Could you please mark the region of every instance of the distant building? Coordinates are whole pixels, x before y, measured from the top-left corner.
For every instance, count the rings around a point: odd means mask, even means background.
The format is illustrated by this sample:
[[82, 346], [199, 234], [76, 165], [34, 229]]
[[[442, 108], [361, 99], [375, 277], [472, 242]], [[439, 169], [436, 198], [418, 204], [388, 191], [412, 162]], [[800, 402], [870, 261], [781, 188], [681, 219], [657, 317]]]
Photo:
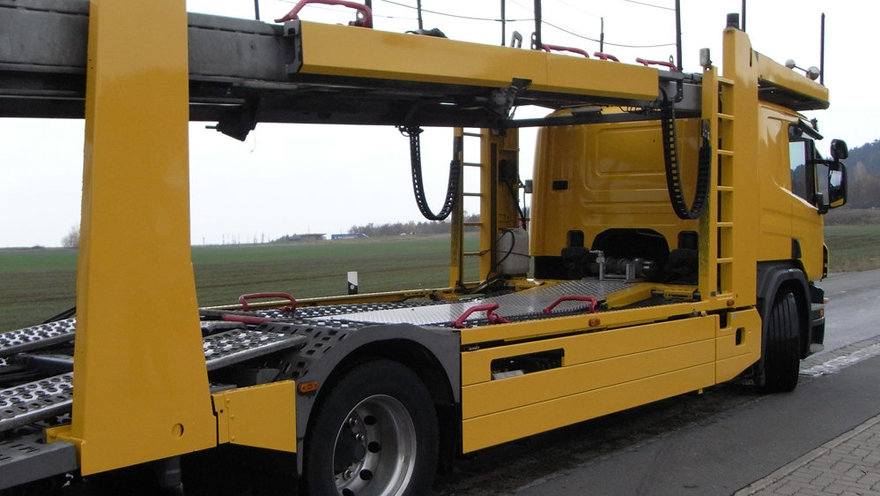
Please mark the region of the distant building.
[[341, 233], [339, 234], [331, 234], [330, 237], [331, 240], [355, 239], [360, 238], [368, 238], [367, 234], [361, 233]]

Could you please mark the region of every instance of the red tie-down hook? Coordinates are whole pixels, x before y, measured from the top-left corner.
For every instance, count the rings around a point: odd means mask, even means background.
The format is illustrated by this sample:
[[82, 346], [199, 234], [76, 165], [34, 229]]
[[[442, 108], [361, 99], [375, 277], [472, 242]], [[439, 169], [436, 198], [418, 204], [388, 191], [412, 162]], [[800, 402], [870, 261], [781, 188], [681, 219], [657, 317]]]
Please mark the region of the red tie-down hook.
[[357, 19], [349, 23], [350, 26], [356, 26], [369, 28], [373, 28], [371, 9], [365, 5], [350, 1], [342, 0], [300, 0], [284, 17], [274, 20], [279, 23], [299, 19], [298, 14], [307, 4], [314, 4], [337, 5], [347, 7], [358, 11]]
[[486, 311], [486, 317], [490, 324], [510, 323], [509, 320], [501, 316], [492, 313], [499, 308], [499, 303], [491, 303], [489, 304], [477, 305], [469, 308], [456, 320], [451, 325], [456, 328], [462, 328], [466, 327], [464, 323], [465, 321], [472, 313]]
[[288, 293], [278, 292], [264, 292], [262, 293], [247, 294], [239, 296], [239, 302], [242, 306], [242, 311], [248, 311], [248, 300], [262, 298], [282, 298], [290, 301], [290, 305], [285, 306], [278, 308], [284, 312], [294, 312], [297, 306], [297, 303], [294, 297]]
[[562, 46], [558, 45], [542, 44], [541, 47], [542, 50], [547, 52], [556, 51], [565, 51], [578, 54], [583, 56], [586, 58], [590, 58], [589, 54], [584, 50], [578, 48]]
[[571, 295], [566, 295], [560, 297], [543, 309], [543, 314], [550, 314], [557, 305], [565, 301], [582, 301], [590, 303], [588, 310], [584, 313], [595, 313], [598, 302], [597, 298], [591, 296]]

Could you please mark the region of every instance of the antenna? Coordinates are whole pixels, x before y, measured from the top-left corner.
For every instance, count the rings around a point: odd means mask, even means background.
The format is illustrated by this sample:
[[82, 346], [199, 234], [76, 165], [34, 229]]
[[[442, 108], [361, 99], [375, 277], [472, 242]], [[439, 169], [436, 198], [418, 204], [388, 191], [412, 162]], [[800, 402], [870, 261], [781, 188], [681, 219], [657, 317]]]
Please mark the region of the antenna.
[[600, 17], [600, 47], [599, 51], [604, 53], [604, 39], [605, 35], [604, 28], [604, 17]]
[[824, 66], [825, 44], [825, 15], [824, 11], [821, 15], [820, 40], [820, 58], [819, 77], [819, 81], [824, 87]]
[[741, 30], [746, 33], [746, 6], [747, 0], [742, 0], [741, 15], [741, 20], [742, 22], [741, 26]]
[[682, 42], [681, 19], [681, 11], [680, 0], [675, 0], [675, 11], [676, 33], [676, 50], [677, 66], [678, 72], [682, 72], [683, 68], [682, 61]]

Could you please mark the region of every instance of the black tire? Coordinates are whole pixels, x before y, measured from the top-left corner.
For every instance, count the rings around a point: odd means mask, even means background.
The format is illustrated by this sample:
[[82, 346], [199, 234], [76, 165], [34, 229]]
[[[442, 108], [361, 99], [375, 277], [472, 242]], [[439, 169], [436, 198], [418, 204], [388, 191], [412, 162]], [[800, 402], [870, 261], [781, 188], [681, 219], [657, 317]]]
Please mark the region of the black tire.
[[305, 488], [310, 496], [416, 496], [428, 493], [436, 470], [439, 439], [437, 415], [429, 392], [417, 375], [403, 364], [387, 360], [373, 360], [357, 366], [331, 386], [315, 412], [306, 438], [304, 465]]
[[793, 391], [797, 384], [799, 375], [800, 355], [800, 318], [796, 299], [794, 294], [789, 290], [783, 290], [778, 293], [769, 314], [765, 320], [764, 331], [766, 335], [763, 363], [763, 382], [760, 386], [761, 391], [769, 393]]

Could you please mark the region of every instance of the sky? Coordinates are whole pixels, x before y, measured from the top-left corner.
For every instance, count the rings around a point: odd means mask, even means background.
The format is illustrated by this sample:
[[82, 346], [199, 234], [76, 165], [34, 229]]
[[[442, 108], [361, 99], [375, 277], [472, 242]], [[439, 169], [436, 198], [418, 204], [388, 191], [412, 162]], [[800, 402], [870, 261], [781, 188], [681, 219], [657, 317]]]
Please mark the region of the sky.
[[[352, 225], [422, 220], [412, 195], [408, 141], [393, 127], [260, 124], [243, 143], [206, 128], [209, 123], [190, 123], [191, 239], [194, 245], [269, 241], [287, 234], [347, 232]], [[800, 0], [749, 1], [745, 26], [755, 49], [781, 63], [793, 58], [799, 67], [819, 66], [820, 13], [826, 12], [825, 83], [831, 92], [831, 109], [812, 113], [827, 141], [819, 148], [825, 152], [830, 138], [843, 138], [852, 148], [880, 138], [880, 127], [869, 117], [880, 114], [880, 100], [872, 96], [880, 74], [872, 50], [878, 45], [875, 22], [880, 15], [880, 2]], [[84, 122], [67, 120], [0, 119], [0, 166], [5, 180], [0, 181], [0, 247], [59, 246], [63, 237], [80, 223]], [[628, 63], [638, 57], [665, 61], [675, 53], [674, 0], [543, 0], [543, 42], [597, 51], [603, 23], [607, 52]], [[422, 0], [424, 28], [438, 27], [451, 39], [491, 44], [501, 43], [501, 27], [498, 21], [462, 18], [500, 19], [500, 0]], [[727, 12], [741, 12], [742, 0], [681, 0], [684, 71], [699, 71], [699, 48], [710, 47], [716, 61], [721, 59], [721, 37]], [[442, 204], [451, 154], [452, 130], [431, 128], [424, 133], [422, 150], [425, 186], [429, 203], [436, 212]], [[417, 28], [415, 0], [373, 0], [374, 29], [399, 32]], [[188, 11], [254, 19], [254, 0], [187, 0]], [[533, 29], [532, 0], [506, 0], [508, 24], [506, 42], [514, 29], [522, 33], [527, 43]], [[353, 18], [352, 10], [315, 4], [304, 9], [301, 18], [319, 22], [346, 23]], [[520, 176], [531, 177], [535, 130], [522, 130], [520, 137]], [[261, 18], [268, 23], [292, 9], [293, 1], [259, 0]], [[541, 116], [546, 109], [519, 109], [516, 117]], [[466, 154], [476, 153], [477, 142], [465, 143]]]

